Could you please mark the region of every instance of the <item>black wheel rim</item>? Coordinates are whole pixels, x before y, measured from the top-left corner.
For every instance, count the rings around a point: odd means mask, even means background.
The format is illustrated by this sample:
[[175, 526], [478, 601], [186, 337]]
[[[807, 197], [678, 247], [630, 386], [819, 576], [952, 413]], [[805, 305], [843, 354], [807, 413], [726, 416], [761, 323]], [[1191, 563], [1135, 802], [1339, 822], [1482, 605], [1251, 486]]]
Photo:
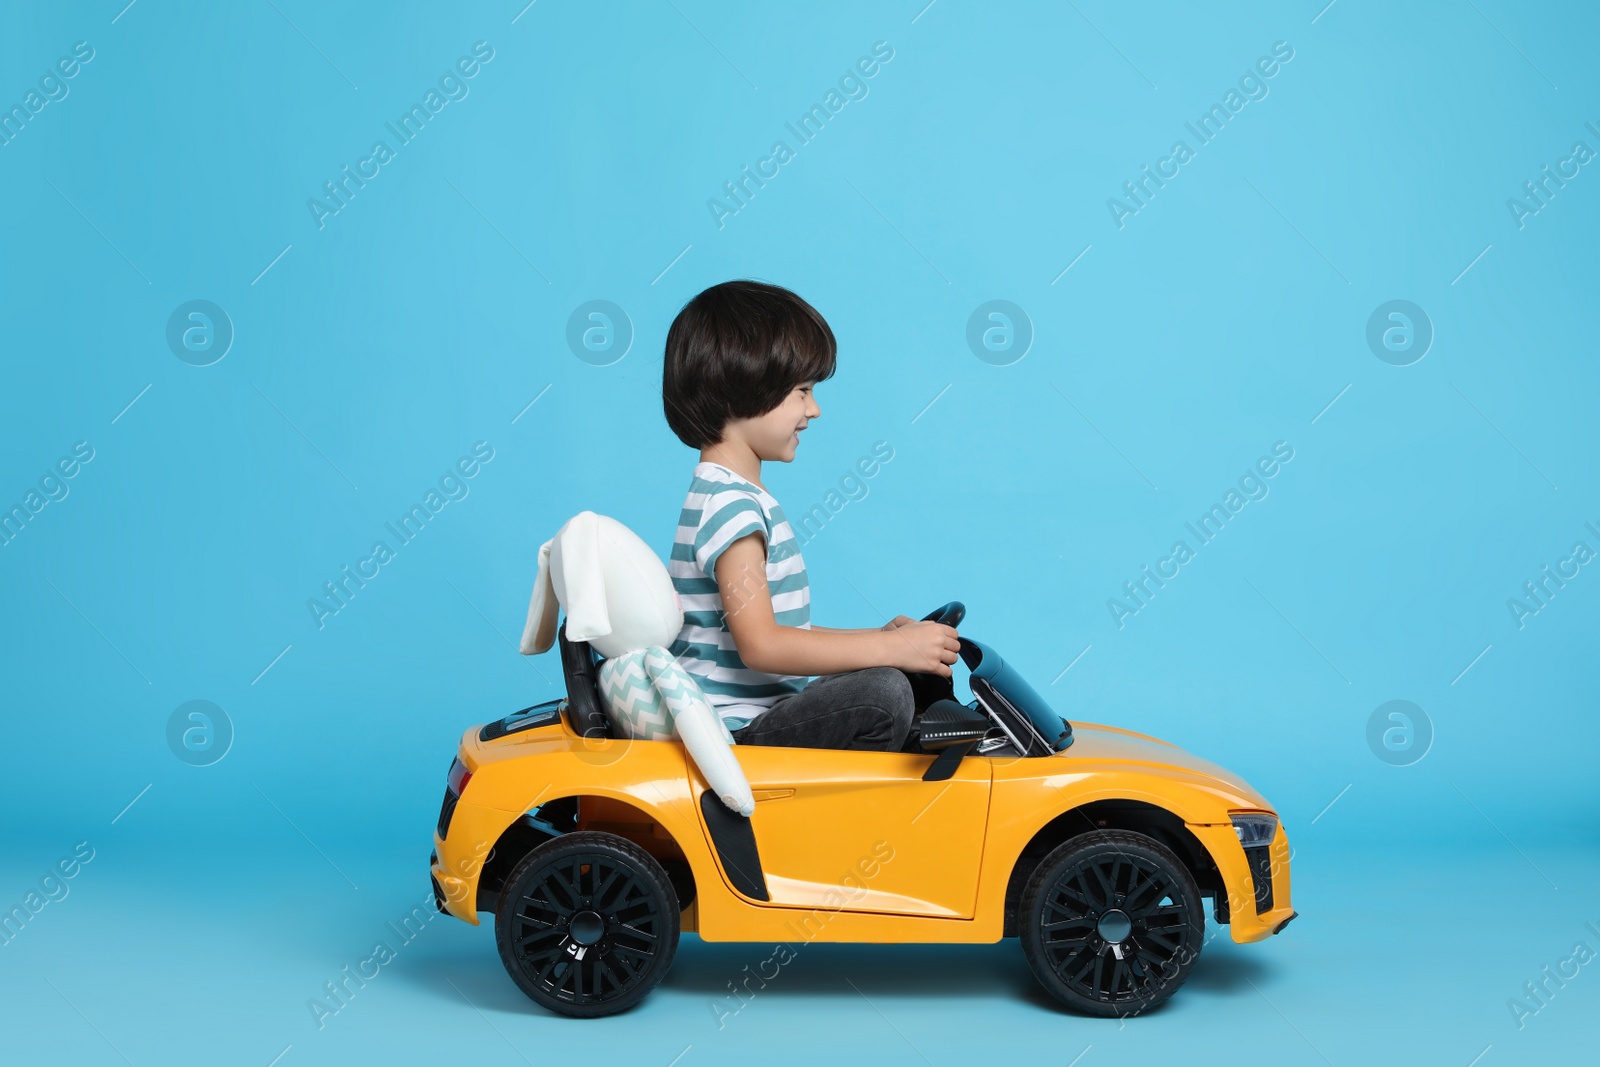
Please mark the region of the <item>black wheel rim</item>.
[[[1089, 856], [1066, 870], [1044, 891], [1038, 921], [1042, 954], [1058, 978], [1075, 994], [1099, 1003], [1136, 1005], [1154, 998], [1180, 971], [1187, 958], [1193, 957], [1190, 907], [1177, 880], [1155, 862], [1122, 852]], [[1112, 938], [1126, 930], [1120, 941]]]
[[583, 853], [566, 856], [530, 874], [514, 909], [510, 931], [512, 955], [527, 978], [548, 997], [578, 1005], [606, 1003], [623, 996], [643, 982], [657, 958], [663, 931], [662, 901], [651, 885], [634, 866], [602, 853]]

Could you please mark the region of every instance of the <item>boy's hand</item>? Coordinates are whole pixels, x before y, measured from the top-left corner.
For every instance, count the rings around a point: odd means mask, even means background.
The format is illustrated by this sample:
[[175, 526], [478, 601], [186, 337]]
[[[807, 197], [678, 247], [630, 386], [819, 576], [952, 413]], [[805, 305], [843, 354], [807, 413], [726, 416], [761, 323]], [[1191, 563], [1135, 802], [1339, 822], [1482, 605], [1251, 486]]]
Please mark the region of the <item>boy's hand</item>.
[[908, 672], [936, 674], [943, 677], [952, 677], [951, 665], [959, 658], [959, 643], [957, 630], [950, 626], [934, 622], [908, 620], [893, 630], [896, 639], [890, 642], [894, 661], [891, 665]]
[[917, 621], [903, 615], [898, 615], [879, 629], [886, 631], [891, 631], [903, 626], [910, 624]]

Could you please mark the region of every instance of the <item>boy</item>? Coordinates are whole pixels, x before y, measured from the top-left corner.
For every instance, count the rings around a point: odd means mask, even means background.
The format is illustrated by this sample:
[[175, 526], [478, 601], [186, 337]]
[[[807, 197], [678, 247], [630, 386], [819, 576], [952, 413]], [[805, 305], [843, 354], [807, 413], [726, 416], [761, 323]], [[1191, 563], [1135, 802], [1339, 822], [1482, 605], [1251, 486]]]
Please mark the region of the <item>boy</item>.
[[836, 338], [819, 313], [791, 291], [752, 281], [732, 281], [708, 288], [683, 307], [668, 332], [663, 377], [663, 401], [667, 421], [678, 438], [699, 452], [668, 567], [684, 610], [685, 626], [669, 650], [698, 682], [739, 744], [899, 751], [905, 747], [915, 708], [908, 672], [930, 672], [949, 677], [959, 649], [955, 628], [898, 616], [879, 629], [832, 629], [810, 624], [808, 577], [792, 527], [760, 479], [763, 461], [791, 462], [809, 421], [820, 416], [813, 387], [835, 373]]

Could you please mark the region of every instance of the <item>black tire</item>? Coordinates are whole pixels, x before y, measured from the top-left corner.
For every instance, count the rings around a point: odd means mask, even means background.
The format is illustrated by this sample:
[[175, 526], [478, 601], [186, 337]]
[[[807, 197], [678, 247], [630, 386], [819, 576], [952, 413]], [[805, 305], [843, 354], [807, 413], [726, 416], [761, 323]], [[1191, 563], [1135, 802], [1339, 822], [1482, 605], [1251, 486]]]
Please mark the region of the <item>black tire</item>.
[[1052, 851], [1031, 874], [1021, 899], [1017, 928], [1027, 962], [1044, 988], [1063, 1004], [1079, 1012], [1102, 1017], [1129, 1016], [1150, 1010], [1169, 998], [1186, 979], [1204, 943], [1204, 913], [1198, 886], [1183, 862], [1161, 842], [1139, 833], [1107, 830], [1092, 832], [1069, 840]]
[[502, 890], [496, 910], [496, 939], [503, 965], [521, 990], [534, 1002], [557, 1013], [577, 1017], [597, 1017], [623, 1011], [637, 1003], [660, 981], [671, 965], [678, 942], [681, 910], [673, 885], [660, 863], [632, 842], [611, 834], [584, 831], [565, 834], [533, 850], [516, 865]]

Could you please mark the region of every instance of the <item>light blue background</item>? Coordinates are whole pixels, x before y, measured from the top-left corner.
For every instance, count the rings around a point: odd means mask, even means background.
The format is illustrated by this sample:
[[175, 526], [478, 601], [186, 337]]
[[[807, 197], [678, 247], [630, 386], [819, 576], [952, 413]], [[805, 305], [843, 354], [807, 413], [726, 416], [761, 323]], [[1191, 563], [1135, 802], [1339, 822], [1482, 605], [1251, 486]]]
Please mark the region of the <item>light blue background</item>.
[[[0, 502], [9, 507], [80, 440], [95, 456], [1, 553], [6, 729], [0, 904], [10, 907], [78, 840], [97, 856], [0, 956], [0, 983], [26, 1053], [105, 1062], [331, 1062], [376, 1051], [541, 1061], [606, 1039], [647, 1063], [851, 1056], [961, 1062], [1006, 1039], [1039, 1063], [1128, 1053], [1340, 1063], [1401, 1057], [1490, 1065], [1594, 1047], [1600, 978], [1582, 973], [1519, 1031], [1504, 1002], [1600, 923], [1592, 565], [1519, 629], [1505, 603], [1600, 524], [1594, 346], [1600, 182], [1591, 163], [1520, 229], [1505, 203], [1600, 125], [1595, 13], [1585, 4], [1438, 3], [1138, 4], [583, 5], [558, 1], [428, 6], [112, 3], [8, 6], [0, 42], [0, 102], [9, 109], [80, 39], [96, 55], [0, 154], [4, 390], [0, 394]], [[968, 633], [1002, 649], [1068, 716], [1154, 733], [1240, 772], [1278, 805], [1296, 847], [1297, 926], [1266, 946], [1214, 945], [1170, 1008], [1123, 1030], [1056, 1012], [1034, 993], [1017, 949], [808, 948], [801, 975], [719, 1033], [705, 1003], [768, 947], [685, 944], [673, 975], [639, 1012], [588, 1028], [537, 1013], [500, 972], [489, 933], [445, 919], [321, 1032], [303, 1003], [427, 892], [425, 861], [445, 770], [460, 730], [559, 692], [556, 664], [515, 655], [540, 543], [582, 508], [620, 518], [665, 554], [693, 459], [660, 417], [660, 352], [671, 317], [699, 289], [736, 276], [793, 287], [825, 314], [841, 348], [796, 462], [764, 476], [792, 514], [819, 502], [878, 440], [895, 456], [805, 549], [817, 622], [851, 627], [964, 599]], [[468, 488], [320, 630], [306, 604], [480, 440], [495, 452]], [[481, 39], [495, 58], [321, 230], [305, 205]], [[1279, 440], [1295, 459], [1120, 630], [1106, 605]], [[220, 304], [237, 333], [225, 359], [195, 368], [166, 347], [168, 315], [193, 298]], [[1366, 347], [1368, 315], [1393, 298], [1425, 308], [1436, 335], [1425, 359], [1396, 368]], [[195, 698], [222, 706], [236, 735], [220, 763], [192, 768], [167, 749], [167, 718]], [[1024, 359], [994, 367], [966, 346], [968, 315], [994, 298], [1025, 308], [1035, 335]], [[1420, 763], [1392, 767], [1367, 747], [1368, 716], [1393, 698], [1420, 705], [1435, 735]], [[594, 298], [626, 309], [633, 347], [608, 367], [579, 360], [565, 342], [569, 314]], [[880, 40], [895, 54], [810, 145], [785, 130]], [[1280, 40], [1295, 54], [1209, 145], [1185, 130]], [[1119, 230], [1106, 202], [1182, 138], [1196, 157]], [[780, 139], [797, 155], [720, 229], [706, 202]]]

